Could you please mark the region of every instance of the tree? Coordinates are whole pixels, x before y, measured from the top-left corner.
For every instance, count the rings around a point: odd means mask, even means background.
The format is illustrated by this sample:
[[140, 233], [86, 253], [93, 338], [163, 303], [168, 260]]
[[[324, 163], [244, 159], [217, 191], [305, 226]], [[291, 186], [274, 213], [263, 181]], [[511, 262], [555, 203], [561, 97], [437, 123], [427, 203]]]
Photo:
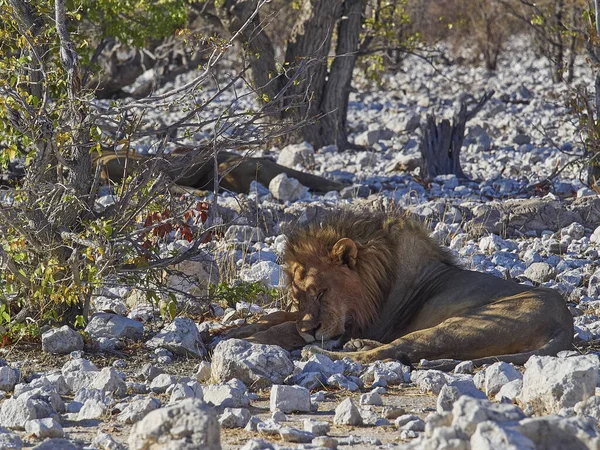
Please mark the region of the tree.
[[577, 31], [580, 27], [580, 17], [585, 3], [580, 0], [547, 0], [536, 2], [525, 0], [499, 0], [503, 2], [513, 16], [528, 26], [532, 33], [537, 47], [542, 55], [547, 58], [552, 66], [552, 78], [555, 83], [565, 80], [569, 83], [573, 81], [574, 73], [574, 66], [578, 42], [580, 35]]
[[[269, 20], [261, 16], [260, 9], [265, 0], [225, 0], [217, 11], [232, 34], [241, 34], [245, 48], [245, 55], [252, 70], [253, 83], [261, 99], [278, 113], [273, 116], [274, 120], [307, 121], [307, 125], [299, 129], [296, 137], [309, 142], [316, 148], [335, 143], [341, 150], [348, 147], [346, 119], [353, 72], [359, 52], [366, 52], [365, 41], [371, 41], [365, 14], [368, 5], [374, 16], [385, 11], [386, 27], [393, 28], [402, 16], [404, 2], [398, 0], [369, 2], [361, 0], [308, 0], [292, 3], [298, 10], [285, 50], [283, 61], [277, 61], [275, 47], [267, 32]], [[238, 32], [240, 25], [250, 20], [252, 24], [242, 33]], [[374, 25], [381, 26], [381, 22], [376, 24], [371, 23], [371, 32]]]
[[[92, 293], [109, 277], [159, 288], [163, 268], [204, 253], [201, 247], [209, 238], [216, 221], [213, 208], [193, 197], [179, 198], [168, 189], [178, 180], [168, 179], [169, 151], [188, 136], [204, 131], [208, 138], [185, 156], [188, 164], [214, 163], [214, 203], [223, 173], [218, 173], [218, 156], [223, 148], [251, 148], [294, 131], [265, 119], [274, 111], [259, 106], [239, 108], [240, 98], [253, 94], [247, 90], [241, 93], [234, 89], [236, 83], [243, 80], [246, 66], [220, 84], [212, 84], [209, 95], [204, 90], [212, 81], [215, 68], [232, 45], [232, 41], [212, 39], [206, 65], [186, 84], [133, 101], [96, 102], [93, 91], [84, 81], [101, 43], [86, 39], [81, 31], [94, 17], [88, 10], [86, 19], [67, 9], [65, 0], [30, 2], [20, 0], [0, 1], [0, 161], [5, 164], [20, 154], [26, 161], [26, 174], [21, 186], [3, 191], [0, 210], [0, 308], [18, 322], [29, 316], [36, 322], [59, 318], [71, 323], [86, 317]], [[93, 164], [96, 152], [105, 149], [133, 155], [150, 138], [155, 154], [131, 174], [126, 170], [123, 182], [112, 187], [114, 203], [101, 209], [96, 201], [101, 180], [101, 166]], [[127, 14], [137, 14], [137, 24], [162, 13], [165, 24], [179, 24], [178, 8], [156, 11], [154, 2], [137, 2]], [[191, 243], [182, 251], [164, 255], [158, 243], [171, 232]], [[177, 111], [161, 124], [145, 119], [149, 111]], [[112, 9], [102, 16], [104, 20], [119, 17], [118, 5], [112, 1], [93, 4]], [[228, 104], [211, 105], [226, 92], [232, 92]], [[133, 42], [142, 30], [133, 26], [129, 37]], [[129, 39], [121, 23], [121, 39]], [[249, 22], [239, 26], [240, 34], [249, 26]]]
[[460, 155], [465, 135], [466, 123], [477, 114], [494, 94], [493, 90], [485, 93], [472, 109], [468, 111], [466, 102], [461, 102], [459, 111], [451, 123], [448, 119], [443, 119], [438, 123], [433, 115], [428, 115], [426, 121], [421, 125], [422, 131], [420, 149], [423, 159], [423, 167], [422, 176], [429, 181], [439, 175], [453, 174], [462, 179], [468, 179], [461, 168]]

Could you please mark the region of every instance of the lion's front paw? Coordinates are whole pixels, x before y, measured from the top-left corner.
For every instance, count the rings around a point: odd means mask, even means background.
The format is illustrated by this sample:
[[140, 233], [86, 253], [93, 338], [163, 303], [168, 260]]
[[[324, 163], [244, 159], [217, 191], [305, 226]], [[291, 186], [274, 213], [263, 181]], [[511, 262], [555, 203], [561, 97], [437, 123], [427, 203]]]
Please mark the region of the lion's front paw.
[[306, 346], [302, 348], [301, 355], [303, 360], [307, 360], [308, 359], [312, 356], [316, 354], [320, 354], [325, 353], [328, 351], [322, 349], [322, 348], [312, 345], [308, 346]]
[[365, 351], [373, 349], [384, 345], [377, 341], [366, 339], [352, 339], [345, 344], [343, 348], [344, 351], [349, 352]]

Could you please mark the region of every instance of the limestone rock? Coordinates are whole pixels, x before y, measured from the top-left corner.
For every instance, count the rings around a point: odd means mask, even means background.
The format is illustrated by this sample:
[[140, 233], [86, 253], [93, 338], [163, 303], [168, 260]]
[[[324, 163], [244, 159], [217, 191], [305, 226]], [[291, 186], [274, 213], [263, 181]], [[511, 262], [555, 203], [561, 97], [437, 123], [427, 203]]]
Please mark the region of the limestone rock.
[[506, 422], [515, 421], [525, 418], [524, 413], [517, 406], [506, 404], [494, 404], [487, 400], [476, 399], [466, 396], [462, 396], [454, 403], [452, 411], [452, 426], [461, 430], [469, 436], [474, 433], [478, 424], [490, 420], [496, 422]]
[[575, 417], [565, 418], [557, 416], [528, 418], [520, 421], [515, 429], [535, 443], [536, 449], [553, 450], [574, 449], [572, 450], [596, 449], [600, 448], [600, 435], [599, 437], [596, 421], [590, 418]]
[[475, 385], [471, 379], [465, 379], [463, 380], [455, 380], [442, 387], [438, 396], [437, 403], [437, 412], [441, 413], [445, 411], [452, 411], [453, 405], [461, 396], [465, 395], [477, 399], [487, 399], [486, 395], [481, 391], [475, 387]]
[[238, 380], [234, 379], [225, 384], [204, 386], [203, 391], [204, 401], [213, 405], [216, 407], [226, 407], [237, 408], [249, 406], [249, 400], [246, 394], [246, 388], [244, 384]]
[[363, 420], [360, 411], [351, 398], [347, 398], [337, 406], [335, 410], [334, 423], [337, 425], [363, 425]]
[[128, 442], [131, 450], [148, 450], [154, 448], [189, 450], [201, 449], [212, 450], [220, 450], [220, 428], [213, 408], [197, 399], [186, 399], [177, 404], [155, 410], [146, 415], [145, 418], [134, 424], [130, 432]]
[[496, 395], [504, 385], [511, 381], [523, 378], [523, 375], [510, 364], [505, 362], [496, 362], [485, 369], [485, 373], [484, 388], [486, 395], [490, 397]]
[[43, 419], [38, 419], [28, 420], [25, 424], [25, 431], [41, 439], [49, 438], [60, 438], [64, 436], [64, 432], [62, 426], [53, 418], [47, 418]]
[[471, 436], [470, 443], [472, 449], [483, 450], [495, 450], [499, 449], [508, 450], [525, 450], [527, 449], [536, 450], [536, 445], [527, 437], [515, 430], [497, 423], [489, 421], [478, 423], [475, 433]]
[[308, 389], [298, 386], [273, 385], [271, 389], [270, 400], [270, 410], [273, 411], [279, 410], [284, 413], [299, 412], [310, 412], [311, 408], [310, 399], [310, 392]]
[[532, 356], [525, 365], [525, 372], [523, 380], [523, 387], [520, 400], [523, 404], [531, 406], [537, 414], [553, 414], [565, 407], [573, 407], [576, 403], [586, 400], [594, 394], [598, 379], [599, 363], [597, 355], [588, 355], [571, 357], [566, 359], [547, 356]]
[[302, 143], [289, 145], [283, 148], [278, 156], [277, 163], [287, 167], [293, 167], [297, 165], [301, 165], [305, 168], [312, 168], [315, 166], [314, 149], [307, 141]]
[[84, 341], [82, 335], [68, 326], [66, 325], [59, 328], [54, 328], [49, 330], [42, 334], [42, 350], [45, 352], [55, 354], [67, 354], [77, 350], [83, 350], [84, 346]]
[[211, 375], [215, 382], [224, 382], [233, 378], [239, 379], [248, 385], [259, 389], [268, 387], [273, 384], [280, 384], [294, 371], [294, 365], [288, 352], [276, 345], [253, 344], [244, 340], [234, 339], [229, 339], [218, 343], [213, 352], [211, 368]]
[[164, 348], [178, 355], [191, 356], [199, 358], [205, 357], [207, 352], [197, 327], [192, 319], [181, 317], [176, 317], [172, 323], [167, 326], [145, 344], [151, 349]]
[[275, 198], [283, 202], [292, 202], [298, 200], [308, 192], [308, 188], [302, 185], [297, 179], [288, 177], [286, 173], [281, 173], [272, 179], [269, 184], [269, 190]]
[[124, 339], [139, 340], [143, 337], [144, 327], [141, 322], [119, 315], [110, 313], [97, 313], [92, 317], [85, 330], [93, 339], [106, 338]]

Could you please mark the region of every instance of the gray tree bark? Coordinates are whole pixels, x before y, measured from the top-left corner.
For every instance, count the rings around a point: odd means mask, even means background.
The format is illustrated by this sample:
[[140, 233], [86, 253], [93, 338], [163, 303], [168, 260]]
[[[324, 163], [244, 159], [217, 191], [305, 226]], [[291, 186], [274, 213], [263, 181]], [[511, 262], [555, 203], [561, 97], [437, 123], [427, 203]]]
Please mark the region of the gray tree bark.
[[458, 114], [453, 118], [452, 125], [448, 119], [443, 119], [438, 123], [434, 115], [428, 115], [425, 122], [421, 125], [422, 133], [420, 148], [423, 160], [422, 175], [425, 179], [432, 179], [439, 175], [453, 174], [462, 179], [467, 179], [460, 164], [460, 155], [465, 135], [466, 123], [478, 113], [485, 104], [493, 95], [495, 91], [487, 91], [472, 110], [468, 111], [466, 103], [462, 101]]
[[[287, 44], [284, 61], [281, 65], [284, 73], [277, 73], [273, 45], [260, 26], [261, 20], [257, 14], [254, 19], [255, 28], [243, 33], [244, 43], [248, 49], [253, 80], [259, 94], [269, 101], [275, 120], [289, 120], [306, 123], [291, 140], [308, 140], [316, 149], [329, 144], [337, 144], [340, 149], [347, 148], [346, 119], [352, 72], [356, 61], [364, 4], [361, 0], [306, 0], [302, 5]], [[259, 0], [228, 0], [225, 5], [227, 22], [230, 32], [234, 33], [256, 8]], [[334, 33], [337, 29], [335, 52], [332, 51]], [[332, 56], [333, 62], [328, 64]]]

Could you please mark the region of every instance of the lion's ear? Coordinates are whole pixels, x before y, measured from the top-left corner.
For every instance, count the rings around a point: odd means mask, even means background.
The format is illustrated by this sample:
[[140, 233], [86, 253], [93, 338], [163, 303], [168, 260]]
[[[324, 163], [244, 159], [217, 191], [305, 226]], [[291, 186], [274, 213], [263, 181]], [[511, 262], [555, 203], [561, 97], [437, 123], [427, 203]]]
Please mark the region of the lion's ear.
[[356, 245], [354, 241], [348, 238], [342, 238], [334, 244], [331, 253], [332, 258], [341, 265], [346, 265], [351, 268], [354, 268], [356, 265], [356, 261], [358, 250]]

